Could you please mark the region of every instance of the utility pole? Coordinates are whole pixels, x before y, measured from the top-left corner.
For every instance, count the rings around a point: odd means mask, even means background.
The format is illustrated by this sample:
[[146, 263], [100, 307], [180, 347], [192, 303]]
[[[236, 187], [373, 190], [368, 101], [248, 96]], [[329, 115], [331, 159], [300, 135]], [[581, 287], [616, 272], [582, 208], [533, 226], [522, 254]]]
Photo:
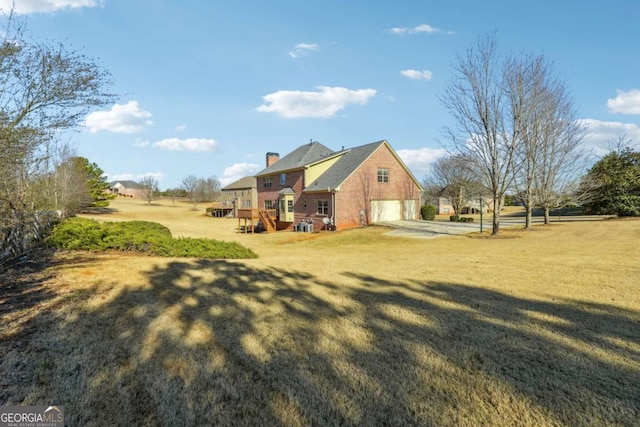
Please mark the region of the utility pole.
[[480, 213], [480, 231], [482, 234], [483, 230], [483, 203], [482, 196], [479, 197]]

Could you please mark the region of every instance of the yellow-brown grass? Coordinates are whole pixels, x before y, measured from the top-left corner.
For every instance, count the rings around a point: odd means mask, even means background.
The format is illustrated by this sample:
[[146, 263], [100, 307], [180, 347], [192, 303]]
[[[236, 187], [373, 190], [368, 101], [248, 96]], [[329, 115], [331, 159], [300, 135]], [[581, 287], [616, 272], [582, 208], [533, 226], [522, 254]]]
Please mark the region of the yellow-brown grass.
[[503, 230], [504, 239], [457, 236], [429, 240], [389, 237], [381, 227], [322, 234], [290, 233], [246, 235], [236, 233], [237, 221], [207, 217], [185, 205], [148, 206], [136, 200], [118, 200], [113, 203], [118, 212], [98, 217], [107, 220], [147, 219], [165, 224], [177, 235], [239, 241], [259, 253], [260, 259], [241, 261], [213, 261], [143, 257], [115, 254], [58, 253], [44, 269], [21, 270], [3, 280], [1, 301], [0, 404], [63, 404], [70, 425], [634, 425], [640, 417], [640, 291], [640, 220], [578, 222], [534, 227], [533, 231]]

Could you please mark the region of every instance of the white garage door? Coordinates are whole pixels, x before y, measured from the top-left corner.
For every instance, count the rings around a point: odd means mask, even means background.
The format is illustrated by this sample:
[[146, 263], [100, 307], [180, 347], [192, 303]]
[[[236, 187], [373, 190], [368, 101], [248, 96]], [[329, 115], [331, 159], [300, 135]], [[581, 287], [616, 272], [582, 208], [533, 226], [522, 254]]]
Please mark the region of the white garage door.
[[392, 221], [401, 220], [402, 216], [401, 207], [402, 205], [400, 200], [372, 200], [371, 205], [371, 218], [373, 223], [388, 221]]
[[405, 219], [416, 219], [416, 200], [404, 200], [404, 217], [401, 209], [402, 205], [402, 200], [373, 200], [371, 206], [371, 218], [373, 223], [388, 221], [393, 221]]

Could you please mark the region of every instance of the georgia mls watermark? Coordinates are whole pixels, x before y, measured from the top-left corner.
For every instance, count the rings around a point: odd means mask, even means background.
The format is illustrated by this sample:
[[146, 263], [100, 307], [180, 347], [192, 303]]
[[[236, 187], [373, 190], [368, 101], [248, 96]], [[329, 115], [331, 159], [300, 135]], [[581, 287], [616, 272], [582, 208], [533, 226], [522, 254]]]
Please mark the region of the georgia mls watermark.
[[64, 406], [0, 406], [0, 427], [64, 427]]

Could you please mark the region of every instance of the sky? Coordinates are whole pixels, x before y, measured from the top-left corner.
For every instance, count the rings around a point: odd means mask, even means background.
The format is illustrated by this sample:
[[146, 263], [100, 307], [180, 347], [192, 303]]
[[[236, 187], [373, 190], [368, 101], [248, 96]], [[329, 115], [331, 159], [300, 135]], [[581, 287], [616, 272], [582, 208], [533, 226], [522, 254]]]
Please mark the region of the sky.
[[[266, 152], [278, 152], [282, 156], [313, 139], [336, 151], [386, 139], [419, 180], [427, 174], [431, 163], [446, 152], [443, 128], [453, 122], [439, 99], [452, 80], [455, 58], [488, 34], [495, 33], [500, 50], [506, 53], [524, 52], [543, 56], [553, 63], [553, 71], [564, 80], [587, 132], [583, 145], [597, 155], [607, 153], [608, 142], [624, 134], [635, 148], [640, 148], [640, 3], [636, 0], [547, 0], [525, 1], [501, 0], [396, 0], [254, 1], [180, 0], [15, 0], [15, 12], [25, 18], [30, 39], [60, 42], [87, 55], [111, 74], [113, 84], [107, 88], [118, 96], [114, 104], [89, 114], [71, 140], [80, 155], [101, 166], [110, 181], [155, 176], [161, 189], [179, 187], [185, 176], [217, 177], [223, 186], [264, 169]], [[13, 0], [0, 0], [0, 10], [9, 11]]]

